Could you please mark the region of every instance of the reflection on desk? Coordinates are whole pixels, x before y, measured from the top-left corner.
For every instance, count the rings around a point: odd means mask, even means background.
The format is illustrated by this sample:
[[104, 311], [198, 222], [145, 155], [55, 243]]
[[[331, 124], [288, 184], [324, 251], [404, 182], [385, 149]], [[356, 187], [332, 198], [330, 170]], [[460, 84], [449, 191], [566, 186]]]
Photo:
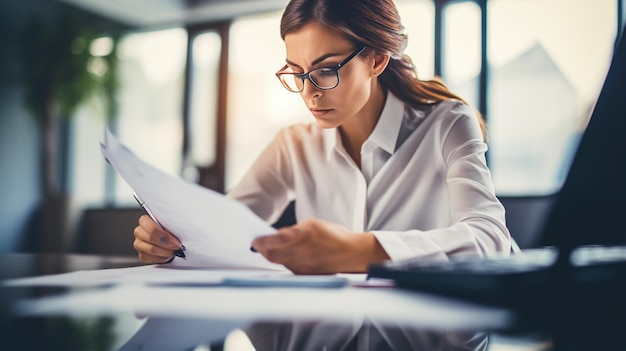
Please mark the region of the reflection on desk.
[[[193, 350], [205, 346], [216, 348], [222, 339], [215, 335], [216, 329], [226, 333], [231, 329], [240, 330], [249, 343], [251, 349], [258, 351], [281, 350], [285, 351], [334, 350], [487, 350], [488, 334], [472, 332], [435, 331], [402, 325], [384, 324], [369, 320], [357, 320], [341, 322], [334, 320], [305, 320], [259, 321], [239, 327], [232, 323], [226, 323], [222, 320], [149, 317], [145, 323], [119, 351], [151, 350], [155, 351], [176, 350]], [[245, 345], [240, 342], [239, 347]]]
[[[72, 293], [72, 289], [64, 288], [36, 287], [2, 288], [0, 290], [0, 350], [114, 350], [115, 338], [119, 335], [119, 330], [128, 329], [121, 322], [120, 316], [86, 316], [74, 317], [64, 314], [41, 317], [20, 317], [13, 314], [13, 307], [17, 301], [26, 298], [33, 298]], [[82, 270], [129, 267], [143, 265], [136, 257], [126, 256], [102, 256], [75, 254], [0, 253], [0, 280], [64, 273]]]
[[[157, 345], [164, 350], [218, 350], [233, 331], [243, 331], [254, 349], [303, 350], [339, 349], [388, 350], [397, 349], [410, 350], [425, 346], [457, 346], [461, 349], [486, 349], [488, 331], [506, 330], [515, 327], [515, 319], [510, 311], [467, 303], [432, 295], [383, 287], [363, 287], [351, 285], [339, 288], [198, 286], [159, 286], [126, 283], [109, 286], [37, 287], [1, 287], [0, 349], [39, 350], [155, 350]], [[82, 255], [12, 255], [0, 255], [2, 279], [94, 269], [130, 267], [142, 264], [133, 257], [120, 258]]]
[[1, 344], [3, 350], [102, 350], [137, 351], [141, 350], [160, 351], [264, 351], [275, 350], [296, 351], [319, 350], [408, 350], [497, 350], [489, 344], [489, 334], [476, 331], [450, 331], [432, 330], [403, 325], [388, 325], [366, 320], [353, 322], [328, 320], [258, 321], [242, 325], [233, 320], [203, 318], [120, 316], [112, 317], [98, 317], [52, 316], [20, 319], [7, 330], [14, 334], [9, 336], [4, 328], [2, 335], [8, 337]]
[[282, 350], [286, 351], [329, 350], [487, 350], [487, 333], [451, 331], [431, 331], [403, 325], [382, 324], [375, 321], [361, 320], [355, 320], [352, 324], [323, 321], [267, 322], [254, 323], [247, 327], [245, 331], [257, 351]]

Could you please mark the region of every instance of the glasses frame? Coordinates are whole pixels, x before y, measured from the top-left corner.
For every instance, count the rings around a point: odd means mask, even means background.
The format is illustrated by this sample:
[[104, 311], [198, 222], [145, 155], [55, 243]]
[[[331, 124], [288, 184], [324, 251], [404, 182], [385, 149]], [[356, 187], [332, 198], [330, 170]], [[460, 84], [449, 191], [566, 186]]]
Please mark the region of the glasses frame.
[[[307, 78], [317, 89], [322, 90], [330, 90], [335, 88], [339, 85], [340, 81], [339, 70], [355, 57], [362, 53], [368, 46], [364, 46], [353, 52], [347, 57], [335, 66], [330, 66], [320, 67], [312, 69], [305, 73], [283, 72], [284, 70], [288, 68], [288, 63], [284, 66], [277, 72], [275, 74], [281, 83], [288, 91], [296, 93], [302, 92], [304, 89], [304, 82]], [[333, 70], [337, 78], [337, 82], [334, 86], [330, 87], [322, 87], [317, 84], [314, 79], [311, 79], [311, 73], [320, 70], [329, 70], [327, 69]], [[298, 90], [295, 90], [289, 87], [289, 86], [284, 80], [281, 76], [285, 76], [286, 75], [291, 75], [295, 77], [300, 78], [302, 82], [302, 88]]]

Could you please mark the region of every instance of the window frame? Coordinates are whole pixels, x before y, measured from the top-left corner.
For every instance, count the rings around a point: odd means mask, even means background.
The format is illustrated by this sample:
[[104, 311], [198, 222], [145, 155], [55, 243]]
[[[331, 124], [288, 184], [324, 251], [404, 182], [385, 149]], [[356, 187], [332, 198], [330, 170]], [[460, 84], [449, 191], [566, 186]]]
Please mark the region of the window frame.
[[[188, 37], [183, 98], [183, 136], [182, 151], [183, 166], [196, 168], [198, 175], [198, 184], [219, 192], [225, 193], [225, 179], [227, 123], [228, 79], [229, 32], [232, 21], [223, 21], [221, 22], [186, 26]], [[211, 30], [220, 37], [221, 41], [219, 64], [216, 115], [215, 161], [212, 165], [202, 166], [190, 164], [191, 142], [192, 135], [191, 130], [191, 104], [193, 68], [193, 42], [197, 36]]]

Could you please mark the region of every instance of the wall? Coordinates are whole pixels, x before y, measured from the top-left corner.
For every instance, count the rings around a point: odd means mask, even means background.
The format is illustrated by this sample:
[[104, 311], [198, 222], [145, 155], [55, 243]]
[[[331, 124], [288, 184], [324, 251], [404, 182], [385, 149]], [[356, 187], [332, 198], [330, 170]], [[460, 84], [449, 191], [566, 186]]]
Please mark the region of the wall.
[[20, 64], [20, 34], [25, 28], [29, 16], [38, 12], [47, 13], [55, 3], [49, 1], [33, 0], [24, 1], [0, 1], [0, 8], [0, 252], [21, 251], [34, 245], [25, 241], [30, 235], [30, 220], [40, 201], [39, 184], [39, 131], [36, 123], [24, 106], [23, 99], [23, 92], [20, 86], [21, 69]]

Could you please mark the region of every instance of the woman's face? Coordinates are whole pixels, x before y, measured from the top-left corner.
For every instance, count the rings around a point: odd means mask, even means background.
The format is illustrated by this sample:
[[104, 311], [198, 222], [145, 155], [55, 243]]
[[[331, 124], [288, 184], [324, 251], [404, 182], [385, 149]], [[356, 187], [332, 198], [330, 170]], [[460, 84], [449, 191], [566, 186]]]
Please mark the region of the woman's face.
[[[314, 86], [309, 80], [305, 80], [304, 87], [301, 95], [307, 107], [311, 112], [321, 128], [332, 128], [340, 126], [351, 121], [357, 121], [359, 115], [366, 113], [367, 106], [372, 90], [372, 79], [376, 79], [372, 72], [373, 59], [360, 55], [355, 57], [339, 70], [339, 84], [336, 88], [329, 90], [321, 90]], [[309, 23], [297, 31], [285, 35], [285, 41], [287, 56], [286, 60], [288, 65], [294, 72], [303, 73], [319, 67], [333, 67], [352, 54], [357, 48], [350, 42], [334, 31], [316, 23]]]

